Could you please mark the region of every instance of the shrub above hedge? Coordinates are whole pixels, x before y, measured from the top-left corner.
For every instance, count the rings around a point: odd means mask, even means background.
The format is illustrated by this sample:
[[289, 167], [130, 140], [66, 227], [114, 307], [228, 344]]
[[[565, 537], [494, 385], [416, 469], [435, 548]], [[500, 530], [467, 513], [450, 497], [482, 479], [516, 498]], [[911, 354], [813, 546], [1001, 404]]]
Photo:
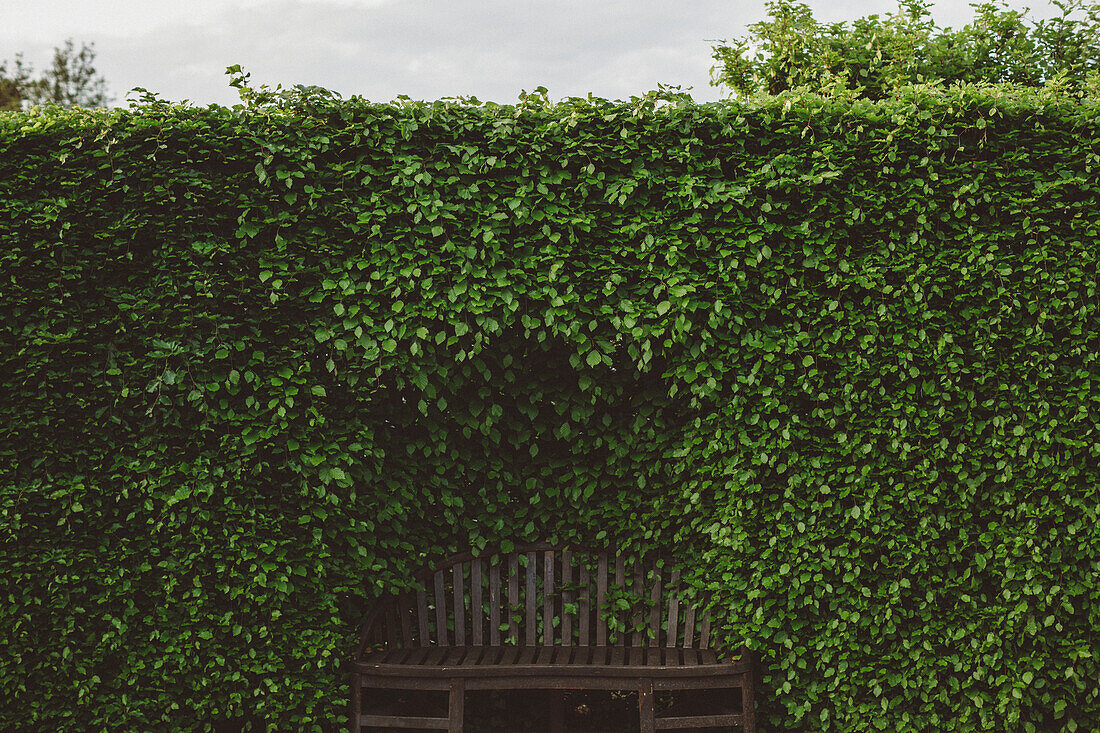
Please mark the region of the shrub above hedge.
[[516, 106], [335, 101], [318, 92], [247, 108], [186, 108], [154, 101], [115, 112], [47, 111], [0, 115], [0, 500], [3, 655], [1, 728], [27, 730], [206, 729], [251, 721], [301, 731], [342, 726], [347, 692], [340, 669], [367, 601], [407, 583], [410, 570], [458, 549], [537, 539], [658, 547], [681, 556], [713, 597], [726, 634], [759, 650], [766, 670], [760, 694], [769, 730], [1091, 730], [1100, 722], [1096, 630], [1100, 625], [1098, 289], [1100, 134], [1095, 100], [1041, 91], [910, 89], [880, 104], [795, 96], [723, 104], [523, 100]]

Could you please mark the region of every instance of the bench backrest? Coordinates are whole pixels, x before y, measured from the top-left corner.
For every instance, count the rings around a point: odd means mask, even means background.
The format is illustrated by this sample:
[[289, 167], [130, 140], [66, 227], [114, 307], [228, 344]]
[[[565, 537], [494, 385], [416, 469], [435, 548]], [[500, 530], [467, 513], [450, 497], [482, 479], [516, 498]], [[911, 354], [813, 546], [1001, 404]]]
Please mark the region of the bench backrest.
[[537, 544], [487, 558], [459, 555], [420, 575], [421, 590], [381, 599], [364, 624], [359, 655], [374, 647], [405, 648], [433, 646], [659, 646], [690, 649], [711, 649], [711, 621], [700, 597], [692, 599], [674, 563], [605, 551], [574, 551]]

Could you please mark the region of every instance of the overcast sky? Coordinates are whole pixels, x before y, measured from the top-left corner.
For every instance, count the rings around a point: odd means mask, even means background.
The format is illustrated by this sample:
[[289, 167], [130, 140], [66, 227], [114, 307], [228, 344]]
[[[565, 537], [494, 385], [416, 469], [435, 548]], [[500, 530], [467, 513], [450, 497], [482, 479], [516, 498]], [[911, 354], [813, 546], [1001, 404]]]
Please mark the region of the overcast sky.
[[[38, 69], [48, 64], [53, 48], [67, 38], [95, 44], [98, 70], [106, 77], [115, 105], [124, 104], [127, 90], [142, 86], [172, 101], [231, 104], [239, 100], [224, 74], [226, 66], [240, 63], [256, 83], [312, 84], [385, 102], [403, 93], [419, 100], [472, 94], [483, 101], [514, 102], [520, 90], [546, 86], [552, 99], [589, 94], [618, 100], [667, 84], [690, 87], [696, 101], [718, 100], [723, 92], [708, 84], [712, 42], [745, 35], [746, 25], [765, 18], [764, 0], [539, 0], [95, 0], [0, 0], [0, 59], [9, 59], [19, 50]], [[820, 20], [835, 21], [897, 10], [896, 0], [808, 0]], [[933, 11], [938, 24], [960, 27], [973, 16], [967, 0], [939, 0]]]

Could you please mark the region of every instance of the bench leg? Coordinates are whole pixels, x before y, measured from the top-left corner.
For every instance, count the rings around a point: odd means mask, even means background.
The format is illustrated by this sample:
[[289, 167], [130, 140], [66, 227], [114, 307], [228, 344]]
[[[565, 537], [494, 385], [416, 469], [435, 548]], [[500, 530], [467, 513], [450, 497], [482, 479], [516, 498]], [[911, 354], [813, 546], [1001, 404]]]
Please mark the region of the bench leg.
[[360, 674], [352, 674], [352, 686], [350, 712], [349, 731], [356, 733], [360, 730], [359, 722], [361, 717], [362, 703], [362, 680]]
[[460, 678], [451, 681], [450, 686], [449, 708], [448, 715], [449, 724], [448, 733], [462, 733], [463, 729], [464, 706], [465, 684], [464, 680]]
[[549, 692], [549, 709], [550, 733], [564, 733], [564, 693], [560, 690], [553, 690]]
[[655, 733], [655, 710], [653, 684], [651, 680], [644, 680], [639, 685], [638, 697], [639, 705], [640, 733]]
[[742, 703], [743, 733], [756, 733], [754, 698], [756, 669], [755, 659], [753, 652], [746, 650], [742, 651], [747, 657], [749, 664], [747, 671], [742, 675]]

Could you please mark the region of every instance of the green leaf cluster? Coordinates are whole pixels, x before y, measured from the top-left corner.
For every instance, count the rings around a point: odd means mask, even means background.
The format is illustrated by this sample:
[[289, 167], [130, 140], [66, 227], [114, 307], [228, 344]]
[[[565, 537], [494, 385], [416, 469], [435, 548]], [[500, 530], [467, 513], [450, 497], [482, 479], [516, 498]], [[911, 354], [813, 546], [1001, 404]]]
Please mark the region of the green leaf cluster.
[[704, 106], [656, 93], [620, 103], [526, 97], [514, 106], [340, 100], [304, 88], [271, 104], [196, 109], [149, 100], [124, 111], [41, 110], [0, 115], [0, 621], [4, 634], [0, 727], [15, 730], [207, 730], [251, 722], [270, 729], [329, 730], [346, 720], [344, 663], [366, 604], [383, 592], [409, 587], [412, 570], [457, 550], [541, 539], [665, 551], [712, 597], [718, 635], [760, 651], [762, 716], [770, 731], [1088, 731], [1100, 718], [1096, 640], [1100, 606], [1098, 296], [1100, 128], [1095, 100], [1040, 89], [903, 89], [889, 101], [841, 102], [805, 94]]
[[961, 29], [941, 28], [933, 21], [928, 0], [900, 0], [897, 13], [874, 14], [848, 22], [824, 23], [815, 18], [809, 5], [793, 0], [768, 0], [769, 19], [749, 25], [749, 36], [713, 46], [712, 84], [727, 86], [738, 94], [775, 94], [797, 88], [882, 99], [908, 84], [983, 84], [1006, 83], [1035, 87], [1054, 82], [1072, 88], [1095, 87], [1100, 69], [1100, 4], [1094, 0], [1053, 0], [1054, 17], [1031, 21], [1026, 10], [1011, 9], [1005, 0], [972, 4], [975, 17]]
[[55, 47], [51, 66], [38, 77], [35, 73], [33, 67], [23, 60], [22, 54], [16, 54], [12, 60], [0, 60], [0, 110], [19, 110], [26, 106], [37, 105], [56, 105], [64, 107], [104, 107], [110, 99], [107, 94], [106, 81], [94, 68], [95, 51], [93, 45], [84, 43], [78, 51], [71, 39], [67, 39], [63, 46]]

